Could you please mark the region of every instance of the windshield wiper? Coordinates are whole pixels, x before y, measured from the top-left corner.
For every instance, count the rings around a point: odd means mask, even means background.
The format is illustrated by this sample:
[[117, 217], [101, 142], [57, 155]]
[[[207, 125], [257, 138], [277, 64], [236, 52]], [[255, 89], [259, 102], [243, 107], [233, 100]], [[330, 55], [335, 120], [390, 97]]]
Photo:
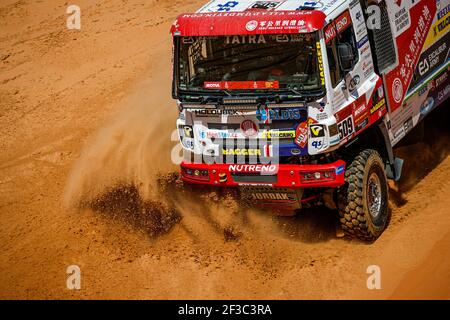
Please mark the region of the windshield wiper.
[[[302, 97], [303, 95], [302, 93], [292, 88], [287, 88], [285, 89], [293, 93], [298, 96]], [[303, 85], [300, 86], [304, 87]]]
[[281, 89], [280, 92], [274, 93], [273, 97], [281, 102], [282, 102], [290, 100], [303, 100], [303, 98], [304, 98], [302, 93], [294, 89], [290, 88], [285, 88], [287, 89]]
[[193, 101], [198, 101], [201, 103], [207, 103], [211, 101], [217, 101], [217, 102], [225, 96], [231, 97], [232, 95], [229, 91], [225, 90], [184, 90], [180, 89], [179, 92], [180, 99], [184, 100]]

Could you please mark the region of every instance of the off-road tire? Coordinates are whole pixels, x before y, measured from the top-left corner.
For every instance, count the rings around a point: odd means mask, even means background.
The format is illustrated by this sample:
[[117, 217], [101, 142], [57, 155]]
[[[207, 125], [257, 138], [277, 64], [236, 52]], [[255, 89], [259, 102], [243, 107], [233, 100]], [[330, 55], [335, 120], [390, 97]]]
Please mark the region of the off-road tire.
[[[386, 228], [390, 218], [390, 213], [388, 205], [388, 187], [384, 163], [378, 152], [370, 149], [367, 149], [362, 151], [353, 158], [348, 166], [345, 176], [346, 185], [338, 190], [338, 207], [341, 227], [348, 238], [356, 238], [368, 242], [373, 242], [379, 237]], [[378, 206], [379, 210], [374, 210], [377, 214], [371, 214], [369, 208], [369, 203], [373, 198], [373, 192], [369, 197], [368, 193], [370, 177], [370, 186], [373, 188], [375, 178], [378, 177], [379, 186], [378, 199], [381, 199]]]

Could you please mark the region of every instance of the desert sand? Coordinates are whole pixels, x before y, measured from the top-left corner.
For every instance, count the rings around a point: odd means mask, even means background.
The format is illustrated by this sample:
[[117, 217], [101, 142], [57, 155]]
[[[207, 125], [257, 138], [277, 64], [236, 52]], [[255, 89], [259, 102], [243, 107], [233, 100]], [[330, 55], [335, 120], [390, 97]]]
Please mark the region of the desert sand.
[[[231, 198], [220, 199], [216, 193], [194, 194], [184, 191], [177, 179], [178, 167], [170, 160], [177, 143], [172, 135], [177, 115], [176, 103], [171, 99], [171, 39], [168, 28], [179, 13], [196, 11], [205, 1], [123, 0], [76, 0], [81, 9], [81, 30], [67, 30], [66, 1], [1, 0], [0, 7], [0, 298], [5, 299], [284, 299], [369, 299], [450, 298], [450, 181], [449, 132], [441, 132], [439, 141], [432, 145], [422, 144], [397, 150], [407, 161], [403, 180], [397, 184], [391, 183], [391, 202], [392, 218], [387, 231], [372, 245], [335, 238], [334, 212], [319, 208], [307, 211], [294, 218], [275, 217], [256, 209], [243, 209]], [[377, 264], [381, 269], [381, 290], [368, 290], [366, 268]], [[81, 290], [68, 290], [66, 268], [77, 264], [81, 270]]]

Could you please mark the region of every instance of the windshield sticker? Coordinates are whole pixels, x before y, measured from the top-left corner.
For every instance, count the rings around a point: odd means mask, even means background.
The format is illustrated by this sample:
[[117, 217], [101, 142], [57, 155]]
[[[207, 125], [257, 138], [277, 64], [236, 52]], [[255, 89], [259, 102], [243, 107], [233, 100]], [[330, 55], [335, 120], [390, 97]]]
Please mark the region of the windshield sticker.
[[222, 81], [218, 82], [204, 82], [204, 89], [215, 89], [222, 90], [227, 89], [231, 90], [260, 89], [266, 90], [275, 89], [279, 89], [279, 81]]

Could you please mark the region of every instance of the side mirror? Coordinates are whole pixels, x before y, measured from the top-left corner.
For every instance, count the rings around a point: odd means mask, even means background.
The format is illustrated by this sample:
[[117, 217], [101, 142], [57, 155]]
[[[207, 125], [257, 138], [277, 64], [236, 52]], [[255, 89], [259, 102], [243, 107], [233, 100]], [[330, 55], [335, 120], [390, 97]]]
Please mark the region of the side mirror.
[[345, 72], [349, 72], [354, 68], [355, 64], [356, 57], [352, 46], [348, 43], [343, 43], [338, 45], [339, 62], [342, 70]]

